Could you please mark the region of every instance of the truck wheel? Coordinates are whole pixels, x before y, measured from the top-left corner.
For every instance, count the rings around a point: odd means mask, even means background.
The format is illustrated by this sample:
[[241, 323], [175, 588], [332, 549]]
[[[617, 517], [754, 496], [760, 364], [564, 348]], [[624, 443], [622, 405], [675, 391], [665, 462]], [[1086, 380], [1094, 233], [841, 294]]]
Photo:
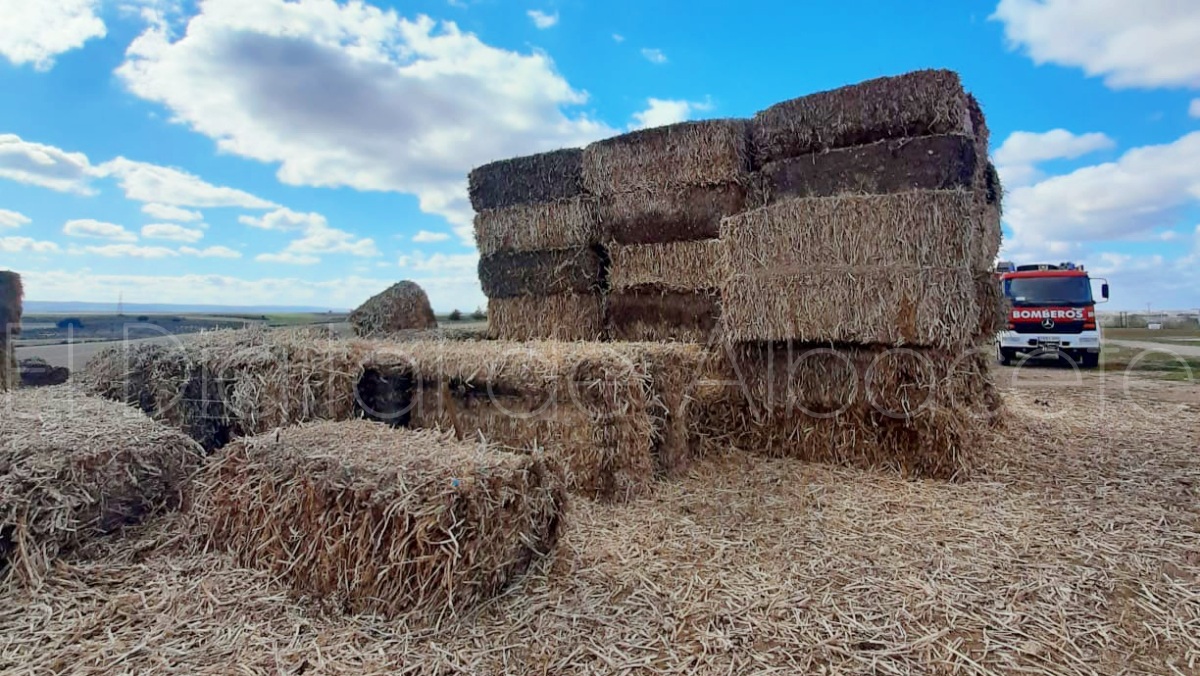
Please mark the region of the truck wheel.
[[1099, 353], [1094, 353], [1086, 352], [1081, 354], [1080, 363], [1081, 368], [1092, 369], [1098, 368], [1099, 364]]
[[1014, 354], [1010, 351], [1003, 348], [998, 344], [996, 347], [996, 355], [998, 363], [1003, 366], [1011, 366], [1013, 360]]

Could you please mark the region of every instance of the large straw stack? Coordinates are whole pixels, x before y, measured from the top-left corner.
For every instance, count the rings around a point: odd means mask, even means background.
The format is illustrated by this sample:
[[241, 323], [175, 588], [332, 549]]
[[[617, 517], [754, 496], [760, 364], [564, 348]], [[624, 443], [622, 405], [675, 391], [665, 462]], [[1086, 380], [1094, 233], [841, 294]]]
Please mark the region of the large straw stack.
[[491, 163], [470, 172], [470, 199], [476, 211], [475, 232], [480, 255], [479, 271], [489, 303], [489, 332], [494, 338], [521, 340], [547, 338], [570, 340], [594, 340], [603, 336], [603, 276], [605, 266], [594, 205], [584, 188], [582, 177], [582, 150], [568, 149]]
[[233, 553], [242, 565], [268, 570], [290, 582], [297, 592], [341, 611], [437, 622], [494, 596], [538, 559], [549, 554], [556, 544], [565, 497], [557, 468], [538, 455], [504, 453], [489, 445], [428, 431], [395, 430], [378, 423], [356, 421], [304, 425], [234, 442], [207, 469], [194, 510], [211, 546]]
[[0, 578], [35, 584], [56, 558], [86, 541], [107, 535], [180, 504], [182, 492], [202, 460], [201, 448], [187, 437], [152, 420], [133, 408], [87, 395], [69, 385], [16, 391], [0, 395], [0, 522]]
[[606, 315], [608, 334], [615, 340], [660, 340], [709, 341], [718, 327], [721, 306], [717, 295], [720, 252], [716, 242], [722, 218], [744, 211], [747, 205], [750, 170], [749, 127], [745, 120], [714, 120], [676, 124], [627, 134], [589, 145], [583, 152], [583, 183], [596, 196], [602, 231], [607, 235], [611, 265]]
[[20, 275], [10, 271], [0, 271], [0, 392], [16, 388], [19, 384], [19, 378], [15, 356], [15, 348], [11, 338], [19, 334], [22, 311], [23, 292]]

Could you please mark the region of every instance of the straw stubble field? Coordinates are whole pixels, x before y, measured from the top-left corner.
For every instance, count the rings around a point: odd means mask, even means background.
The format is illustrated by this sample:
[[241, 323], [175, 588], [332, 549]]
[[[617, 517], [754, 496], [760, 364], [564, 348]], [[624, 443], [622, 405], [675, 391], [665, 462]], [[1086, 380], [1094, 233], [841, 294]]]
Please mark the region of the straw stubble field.
[[904, 481], [895, 475], [761, 457], [730, 448], [713, 448], [680, 480], [660, 482], [652, 493], [622, 505], [573, 499], [557, 552], [500, 597], [434, 628], [411, 631], [405, 621], [325, 614], [295, 597], [267, 573], [240, 568], [228, 555], [197, 552], [179, 517], [165, 517], [122, 540], [102, 540], [50, 571], [39, 588], [6, 589], [0, 612], [0, 669], [12, 671], [254, 672], [544, 674], [627, 673], [1038, 673], [1042, 674], [1195, 673], [1200, 669], [1200, 459], [1195, 452], [1200, 426], [1194, 385], [1088, 380], [1083, 388], [1044, 383], [1005, 389], [1010, 417], [980, 449], [980, 463], [968, 481]]

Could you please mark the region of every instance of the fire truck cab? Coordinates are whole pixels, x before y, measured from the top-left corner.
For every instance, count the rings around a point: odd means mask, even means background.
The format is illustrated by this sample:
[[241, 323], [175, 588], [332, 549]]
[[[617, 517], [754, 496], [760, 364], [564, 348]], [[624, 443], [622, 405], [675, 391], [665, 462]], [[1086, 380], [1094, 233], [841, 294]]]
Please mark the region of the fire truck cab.
[[1093, 295], [1093, 281], [1101, 282], [1101, 302], [1108, 301], [1109, 286], [1106, 280], [1091, 278], [1083, 266], [1072, 263], [1021, 265], [1004, 262], [998, 264], [996, 272], [1008, 309], [1007, 327], [996, 336], [996, 352], [998, 361], [1004, 365], [1031, 357], [1054, 357], [1084, 368], [1098, 367], [1101, 348], [1101, 333], [1095, 310], [1096, 301]]

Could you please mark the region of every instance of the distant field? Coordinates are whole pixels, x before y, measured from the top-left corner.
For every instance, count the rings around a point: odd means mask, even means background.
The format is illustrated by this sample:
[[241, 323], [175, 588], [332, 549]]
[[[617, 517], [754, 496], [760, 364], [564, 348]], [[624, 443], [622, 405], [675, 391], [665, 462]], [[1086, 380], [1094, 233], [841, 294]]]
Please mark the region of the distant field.
[[[1195, 339], [1200, 341], [1200, 327], [1184, 329], [1167, 329], [1155, 330], [1132, 328], [1107, 328], [1102, 331], [1105, 338], [1114, 339], [1159, 341], [1173, 339]], [[1178, 342], [1174, 340], [1169, 342]]]
[[1110, 345], [1104, 347], [1102, 352], [1101, 369], [1108, 373], [1123, 373], [1128, 372], [1174, 380], [1190, 382], [1200, 378], [1200, 358], [1185, 356], [1176, 356], [1161, 352], [1144, 350], [1137, 348]]
[[[184, 335], [206, 330], [240, 328], [257, 325], [270, 326], [298, 326], [345, 322], [345, 313], [309, 313], [254, 315], [220, 314], [152, 314], [130, 315], [80, 313], [76, 314], [31, 314], [23, 317], [21, 338], [17, 341], [17, 346], [35, 346], [117, 340], [167, 335]], [[70, 319], [77, 321], [70, 326], [64, 326], [63, 322]]]

